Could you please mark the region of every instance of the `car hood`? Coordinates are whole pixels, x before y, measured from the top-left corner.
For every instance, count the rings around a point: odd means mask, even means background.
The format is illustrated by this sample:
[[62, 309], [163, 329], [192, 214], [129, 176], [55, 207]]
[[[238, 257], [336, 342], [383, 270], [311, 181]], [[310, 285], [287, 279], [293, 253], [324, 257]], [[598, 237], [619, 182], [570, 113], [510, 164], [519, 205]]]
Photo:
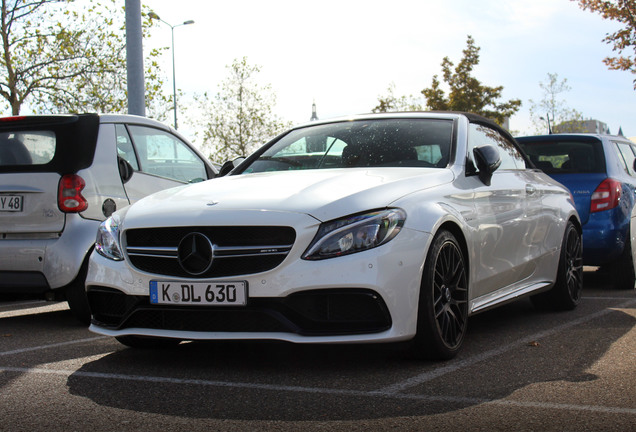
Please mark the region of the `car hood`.
[[261, 223], [269, 219], [264, 213], [294, 213], [309, 215], [318, 220], [324, 221], [359, 212], [390, 206], [398, 199], [408, 194], [452, 181], [453, 173], [448, 169], [408, 168], [354, 168], [345, 169], [293, 171], [248, 174], [224, 177], [196, 184], [165, 190], [146, 197], [128, 208], [126, 215], [126, 224], [128, 228], [135, 226], [160, 226], [168, 224], [177, 225], [197, 223], [218, 223], [221, 219], [235, 223], [242, 223], [237, 219], [232, 219], [240, 212], [258, 212]]

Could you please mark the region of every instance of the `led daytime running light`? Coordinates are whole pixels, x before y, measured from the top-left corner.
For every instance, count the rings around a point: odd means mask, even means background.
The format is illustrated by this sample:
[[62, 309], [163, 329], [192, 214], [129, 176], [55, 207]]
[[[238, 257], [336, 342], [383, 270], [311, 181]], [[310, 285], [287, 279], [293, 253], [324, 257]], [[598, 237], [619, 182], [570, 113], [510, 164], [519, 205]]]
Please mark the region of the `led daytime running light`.
[[348, 217], [324, 223], [320, 227], [316, 236], [303, 256], [303, 259], [312, 260], [326, 259], [359, 252], [380, 246], [394, 238], [400, 231], [406, 218], [405, 212], [400, 209], [387, 209]]

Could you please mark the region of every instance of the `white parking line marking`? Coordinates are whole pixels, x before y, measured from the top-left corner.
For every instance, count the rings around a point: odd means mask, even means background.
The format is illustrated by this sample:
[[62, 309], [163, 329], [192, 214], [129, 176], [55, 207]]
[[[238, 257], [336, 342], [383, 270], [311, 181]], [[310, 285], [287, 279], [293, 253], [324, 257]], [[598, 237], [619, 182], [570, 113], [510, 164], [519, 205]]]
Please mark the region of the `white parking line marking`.
[[293, 392], [326, 395], [418, 400], [430, 402], [441, 402], [457, 404], [479, 405], [477, 404], [511, 406], [525, 408], [537, 408], [543, 410], [547, 409], [569, 411], [582, 411], [596, 413], [605, 413], [629, 415], [636, 415], [636, 409], [632, 408], [550, 403], [501, 399], [495, 400], [476, 398], [470, 398], [382, 392], [308, 387], [275, 385], [270, 384], [240, 383], [206, 380], [118, 374], [67, 370], [57, 370], [37, 368], [0, 367], [0, 372], [12, 372], [24, 374], [34, 374], [53, 375], [67, 377], [80, 377], [166, 384], [191, 385], [273, 391], [280, 392]]
[[[378, 390], [378, 393], [390, 395], [422, 384], [442, 376], [483, 361], [532, 342], [558, 333], [571, 327], [580, 325], [610, 313], [614, 311], [614, 309], [605, 309], [600, 311], [566, 323], [548, 330], [530, 335], [516, 341], [510, 344], [499, 347], [459, 361], [453, 362], [445, 366], [415, 376], [403, 381]], [[636, 304], [636, 300], [628, 300], [615, 307], [615, 309], [625, 308]]]
[[[68, 306], [66, 302], [52, 302], [43, 301], [43, 302], [33, 305], [27, 308], [18, 307], [18, 304], [13, 304], [7, 309], [3, 311], [0, 311], [0, 318], [8, 318], [32, 315], [59, 311], [68, 310]], [[7, 308], [6, 304], [3, 308]]]
[[32, 347], [18, 349], [10, 351], [0, 352], [0, 356], [4, 356], [24, 353], [34, 351], [60, 347], [65, 346], [82, 343], [108, 338], [108, 336], [97, 336], [99, 337], [94, 337], [62, 342]]
[[488, 404], [527, 408], [537, 408], [541, 410], [549, 409], [560, 410], [581, 411], [602, 413], [621, 414], [636, 415], [636, 409], [632, 408], [616, 407], [608, 407], [595, 405], [582, 405], [566, 404], [550, 403], [526, 401], [519, 401], [504, 399], [489, 401]]
[[[368, 391], [279, 385], [190, 379], [91, 372], [72, 370], [58, 370], [38, 368], [10, 367], [0, 367], [0, 372], [15, 372], [25, 374], [41, 374], [118, 380], [167, 384], [194, 385], [274, 391], [280, 391], [343, 396], [420, 400], [432, 402], [443, 402], [474, 405], [485, 404], [531, 408], [632, 415], [636, 415], [636, 408], [613, 407], [550, 403], [527, 401], [518, 401], [506, 399], [492, 400], [488, 399], [422, 395], [403, 392], [416, 386], [461, 369], [499, 355], [535, 340], [551, 336], [567, 329], [601, 317], [617, 309], [628, 308], [636, 305], [636, 300], [630, 299], [612, 308], [600, 311], [563, 324], [554, 328], [525, 337], [512, 343], [421, 374], [381, 389]], [[2, 352], [0, 356], [5, 356], [78, 344], [109, 338], [108, 336], [93, 337]], [[622, 300], [625, 298], [618, 297], [611, 300]]]
[[590, 300], [623, 300], [627, 298], [628, 297], [608, 296], [582, 296], [581, 299]]

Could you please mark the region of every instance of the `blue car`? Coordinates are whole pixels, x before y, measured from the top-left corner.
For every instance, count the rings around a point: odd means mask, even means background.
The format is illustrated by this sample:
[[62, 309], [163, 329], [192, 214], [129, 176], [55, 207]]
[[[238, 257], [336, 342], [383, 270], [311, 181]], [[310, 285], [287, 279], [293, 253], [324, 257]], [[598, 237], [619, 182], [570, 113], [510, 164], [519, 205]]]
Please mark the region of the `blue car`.
[[603, 270], [607, 270], [616, 289], [633, 289], [635, 284], [634, 255], [632, 245], [630, 225], [635, 201], [636, 179], [636, 145], [625, 137], [594, 134], [553, 134], [549, 135], [520, 137], [516, 139], [536, 166], [569, 189], [573, 196], [583, 227], [583, 259], [585, 265], [598, 266]]

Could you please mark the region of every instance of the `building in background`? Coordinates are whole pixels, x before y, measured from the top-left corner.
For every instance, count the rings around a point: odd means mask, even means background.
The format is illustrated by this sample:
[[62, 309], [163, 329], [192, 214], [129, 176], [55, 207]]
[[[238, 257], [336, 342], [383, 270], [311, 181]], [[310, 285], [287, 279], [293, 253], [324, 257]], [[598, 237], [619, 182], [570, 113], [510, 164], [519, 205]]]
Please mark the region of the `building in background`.
[[591, 119], [589, 120], [574, 120], [561, 123], [553, 127], [553, 133], [584, 133], [607, 134], [611, 134], [607, 124], [600, 121]]

